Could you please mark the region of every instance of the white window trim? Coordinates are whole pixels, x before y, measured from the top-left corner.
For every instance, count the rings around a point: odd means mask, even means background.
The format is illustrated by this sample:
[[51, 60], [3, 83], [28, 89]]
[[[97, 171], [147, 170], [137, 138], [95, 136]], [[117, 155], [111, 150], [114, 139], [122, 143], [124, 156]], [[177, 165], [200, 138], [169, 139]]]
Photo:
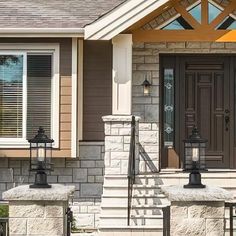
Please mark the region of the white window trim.
[[26, 79], [27, 67], [26, 69], [27, 63], [27, 59], [26, 55], [36, 53], [48, 53], [52, 54], [53, 61], [52, 66], [52, 84], [51, 118], [51, 137], [54, 139], [53, 148], [59, 148], [59, 112], [60, 78], [59, 68], [60, 62], [60, 48], [59, 44], [49, 43], [50, 44], [44, 43], [32, 43], [30, 44], [0, 44], [0, 55], [5, 54], [19, 54], [24, 55], [24, 62], [23, 69], [24, 67], [23, 80], [23, 85], [26, 84], [23, 87], [23, 137], [21, 138], [0, 138], [0, 148], [29, 148], [29, 144], [26, 138], [26, 128], [27, 120], [26, 122], [27, 112], [27, 90], [26, 85], [27, 87]]

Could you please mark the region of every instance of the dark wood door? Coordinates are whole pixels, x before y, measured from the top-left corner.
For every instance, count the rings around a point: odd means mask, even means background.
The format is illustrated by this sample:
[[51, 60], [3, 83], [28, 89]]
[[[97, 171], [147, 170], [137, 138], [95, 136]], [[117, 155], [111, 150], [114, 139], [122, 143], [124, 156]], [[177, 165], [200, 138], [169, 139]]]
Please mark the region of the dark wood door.
[[[183, 154], [183, 144], [182, 140], [189, 136], [194, 125], [197, 125], [202, 137], [208, 140], [206, 156], [207, 164], [207, 168], [234, 168], [232, 164], [233, 154], [233, 149], [232, 140], [234, 137], [234, 105], [234, 80], [232, 72], [235, 68], [232, 57], [223, 56], [193, 55], [181, 55], [177, 56], [163, 56], [161, 65], [162, 71], [166, 68], [174, 68], [175, 84], [174, 108], [175, 113], [174, 126], [174, 145], [171, 149], [164, 146], [165, 137], [162, 136], [162, 161], [162, 167], [173, 167], [172, 161], [177, 156], [180, 161], [177, 166], [174, 160], [175, 167], [180, 167], [182, 166]], [[165, 130], [164, 125], [166, 125], [162, 114], [162, 134]], [[162, 99], [163, 111], [165, 105]], [[162, 82], [164, 86], [163, 78], [164, 74], [162, 74]], [[162, 88], [163, 97], [165, 95]]]
[[230, 162], [230, 122], [230, 92], [229, 81], [230, 75], [229, 71], [230, 67], [229, 58], [225, 57], [222, 58], [202, 56], [193, 56], [191, 57], [182, 57], [180, 60], [180, 78], [184, 78], [180, 82], [180, 95], [183, 94], [180, 98], [180, 130], [185, 131], [180, 133], [180, 138], [181, 140], [187, 137], [191, 132], [194, 125], [196, 124], [202, 136], [208, 140], [206, 156], [207, 164], [208, 168], [229, 168]]

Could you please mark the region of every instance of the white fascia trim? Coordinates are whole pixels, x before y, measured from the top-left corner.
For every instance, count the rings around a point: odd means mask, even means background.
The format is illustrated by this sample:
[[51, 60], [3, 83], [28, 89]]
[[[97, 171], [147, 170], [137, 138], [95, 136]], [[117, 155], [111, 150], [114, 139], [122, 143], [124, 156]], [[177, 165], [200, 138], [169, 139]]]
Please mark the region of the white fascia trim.
[[72, 158], [76, 158], [77, 156], [77, 127], [77, 95], [77, 69], [78, 61], [77, 63], [78, 53], [78, 39], [76, 38], [72, 38], [72, 113], [71, 132], [71, 156]]
[[[10, 52], [15, 53], [19, 52], [28, 53], [52, 53], [53, 57], [53, 62], [52, 93], [52, 104], [51, 109], [52, 113], [51, 120], [51, 135], [54, 140], [53, 148], [59, 148], [59, 115], [60, 85], [60, 47], [58, 43], [26, 43], [12, 44], [0, 43], [0, 52], [4, 53], [8, 53]], [[25, 137], [21, 138], [0, 138], [0, 148], [29, 148], [28, 142]]]
[[82, 28], [0, 28], [0, 36], [3, 37], [82, 37], [83, 39], [84, 35], [84, 29]]
[[169, 2], [169, 0], [129, 0], [112, 11], [100, 19], [89, 25], [85, 27], [85, 39], [94, 40], [109, 40], [140, 20], [144, 17], [163, 5]]

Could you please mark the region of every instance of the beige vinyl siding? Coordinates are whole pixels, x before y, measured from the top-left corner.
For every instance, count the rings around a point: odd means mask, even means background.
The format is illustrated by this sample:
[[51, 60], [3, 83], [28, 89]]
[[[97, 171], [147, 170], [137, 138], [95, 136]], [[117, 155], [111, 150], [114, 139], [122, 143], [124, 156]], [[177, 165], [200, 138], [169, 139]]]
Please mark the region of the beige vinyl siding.
[[84, 87], [83, 93], [84, 97], [83, 112], [83, 140], [90, 141], [99, 141], [104, 140], [104, 124], [101, 117], [105, 115], [109, 115], [112, 114], [112, 45], [110, 41], [84, 41], [84, 72], [83, 81]]
[[[56, 38], [48, 38], [39, 39], [41, 38], [29, 39], [30, 38], [24, 39], [18, 39], [16, 38], [12, 39], [8, 38], [9, 39], [0, 39], [0, 43], [60, 43], [60, 116], [59, 114], [60, 120], [59, 145], [59, 149], [54, 149], [53, 153], [53, 157], [71, 157], [71, 69], [72, 53], [71, 55], [72, 47], [72, 39]], [[29, 156], [29, 152], [28, 149], [0, 149], [0, 157], [20, 157], [24, 158]]]

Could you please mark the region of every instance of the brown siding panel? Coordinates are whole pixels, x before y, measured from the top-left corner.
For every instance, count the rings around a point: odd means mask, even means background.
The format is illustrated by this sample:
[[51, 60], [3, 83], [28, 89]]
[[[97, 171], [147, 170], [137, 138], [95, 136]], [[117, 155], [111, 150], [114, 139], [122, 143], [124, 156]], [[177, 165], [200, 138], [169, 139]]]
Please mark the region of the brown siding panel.
[[112, 114], [112, 45], [110, 41], [85, 41], [84, 44], [84, 92], [83, 123], [83, 139], [90, 141], [96, 141], [104, 140], [104, 126], [101, 116], [108, 115]]

